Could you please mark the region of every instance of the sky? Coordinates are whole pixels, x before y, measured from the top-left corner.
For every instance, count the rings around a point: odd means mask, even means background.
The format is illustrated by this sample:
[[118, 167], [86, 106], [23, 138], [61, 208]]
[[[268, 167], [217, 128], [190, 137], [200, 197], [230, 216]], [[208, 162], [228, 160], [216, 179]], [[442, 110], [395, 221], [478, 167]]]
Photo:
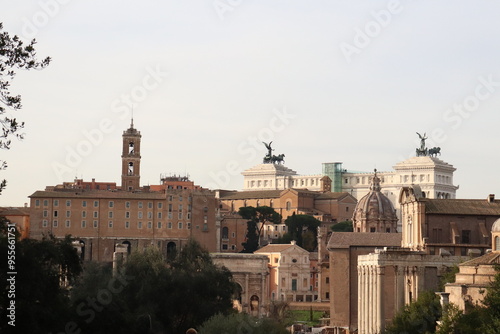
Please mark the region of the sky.
[[188, 175], [195, 183], [208, 188], [243, 189], [242, 171], [260, 163], [267, 151], [262, 142], [271, 142], [276, 154], [285, 154], [285, 165], [303, 175], [320, 174], [323, 162], [342, 162], [345, 169], [360, 171], [391, 171], [396, 163], [413, 156], [420, 143], [417, 133], [427, 133], [427, 147], [442, 147], [440, 159], [455, 166], [454, 184], [459, 186], [456, 198], [486, 198], [488, 194], [500, 193], [499, 165], [500, 123], [500, 2], [491, 0], [465, 1], [357, 1], [337, 0], [299, 1], [239, 0], [159, 1], [3, 0], [0, 5], [0, 19], [6, 31], [27, 41], [36, 38], [38, 58], [51, 57], [52, 63], [43, 70], [19, 71], [10, 88], [11, 92], [22, 96], [23, 109], [7, 113], [25, 122], [25, 140], [14, 140], [11, 149], [1, 151], [0, 159], [8, 161], [8, 168], [0, 173], [9, 183], [0, 196], [1, 206], [22, 206], [36, 190], [80, 178], [120, 183], [122, 132], [129, 127], [133, 112], [134, 125], [142, 134], [141, 184], [159, 184], [161, 175]]

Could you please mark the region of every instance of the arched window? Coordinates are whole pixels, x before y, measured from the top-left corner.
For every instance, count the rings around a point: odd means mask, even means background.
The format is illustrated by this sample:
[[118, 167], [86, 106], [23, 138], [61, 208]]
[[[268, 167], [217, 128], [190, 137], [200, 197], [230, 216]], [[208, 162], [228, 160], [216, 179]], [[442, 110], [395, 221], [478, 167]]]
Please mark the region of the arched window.
[[167, 254], [167, 258], [171, 258], [175, 257], [176, 253], [176, 243], [174, 242], [169, 242], [167, 245], [167, 250], [166, 248]]
[[500, 237], [498, 236], [496, 236], [495, 239], [495, 249], [493, 250], [497, 251], [500, 251]]
[[129, 142], [129, 153], [128, 151], [129, 155], [131, 154], [134, 154], [134, 144], [133, 142]]
[[129, 241], [125, 241], [121, 243], [127, 246], [127, 251], [129, 255], [131, 252], [131, 243]]
[[134, 164], [133, 162], [129, 162], [128, 165], [128, 175], [133, 175], [134, 173]]
[[287, 201], [286, 204], [286, 210], [289, 211], [291, 210], [291, 201]]

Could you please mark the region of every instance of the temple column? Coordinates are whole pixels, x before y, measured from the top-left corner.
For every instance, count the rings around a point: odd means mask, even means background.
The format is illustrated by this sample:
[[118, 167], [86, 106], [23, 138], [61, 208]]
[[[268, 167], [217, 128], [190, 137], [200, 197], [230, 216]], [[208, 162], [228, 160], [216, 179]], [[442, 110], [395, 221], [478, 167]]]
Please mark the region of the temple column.
[[403, 266], [399, 265], [394, 267], [396, 277], [395, 292], [395, 304], [396, 308], [395, 310], [396, 312], [402, 309], [402, 308], [405, 304], [405, 267]]
[[365, 278], [364, 283], [363, 292], [365, 300], [364, 303], [364, 310], [363, 323], [365, 331], [365, 333], [368, 333], [369, 327], [370, 310], [369, 291], [369, 271], [368, 266], [364, 266], [364, 274]]
[[363, 313], [362, 312], [363, 308], [364, 298], [363, 294], [361, 293], [363, 286], [364, 281], [362, 267], [358, 265], [357, 269], [358, 273], [358, 299], [357, 297], [358, 303], [357, 307], [358, 321], [358, 328], [361, 334], [362, 332], [363, 334], [362, 327], [362, 317]]
[[382, 266], [377, 266], [376, 270], [377, 284], [377, 310], [378, 308], [377, 315], [377, 333], [381, 333], [384, 331], [385, 325], [384, 301], [384, 295], [383, 293], [385, 268]]
[[250, 311], [250, 304], [249, 287], [249, 273], [245, 274], [245, 304], [247, 309], [246, 312], [249, 313]]
[[264, 310], [265, 304], [267, 304], [267, 298], [265, 298], [267, 294], [268, 299], [269, 297], [269, 292], [266, 292], [266, 286], [265, 282], [266, 278], [266, 274], [267, 273], [263, 272], [261, 274], [261, 298], [259, 314], [261, 316], [265, 315], [264, 314]]

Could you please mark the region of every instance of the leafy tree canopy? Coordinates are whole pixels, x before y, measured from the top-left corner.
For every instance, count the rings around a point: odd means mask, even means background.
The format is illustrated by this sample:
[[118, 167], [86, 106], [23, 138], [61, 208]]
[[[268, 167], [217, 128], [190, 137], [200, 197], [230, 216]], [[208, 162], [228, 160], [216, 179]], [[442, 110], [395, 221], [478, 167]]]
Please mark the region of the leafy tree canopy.
[[[0, 305], [8, 305], [15, 300], [15, 327], [11, 327], [7, 322], [9, 311], [4, 307], [0, 307], [0, 315], [3, 320], [0, 324], [0, 332], [7, 332], [13, 328], [19, 333], [47, 333], [59, 326], [63, 326], [70, 319], [69, 306], [68, 286], [81, 272], [80, 260], [69, 236], [64, 239], [57, 239], [51, 235], [40, 240], [9, 238], [10, 230], [4, 217], [0, 217], [0, 252], [6, 260], [8, 255], [15, 254], [13, 265], [9, 269], [0, 271], [0, 279], [2, 286], [0, 294]], [[12, 271], [16, 272], [15, 276], [7, 273]], [[14, 282], [14, 289], [11, 289], [11, 282]]]
[[[87, 267], [84, 274], [72, 292], [72, 307], [75, 313], [75, 320], [83, 333], [185, 333], [188, 328], [197, 327], [217, 313], [226, 314], [233, 312], [232, 305], [233, 294], [236, 288], [231, 274], [226, 268], [217, 266], [212, 261], [209, 253], [194, 240], [190, 240], [173, 259], [166, 260], [157, 248], [151, 247], [139, 252], [133, 252], [115, 277], [109, 267], [100, 265]], [[89, 297], [93, 304], [89, 303]]]
[[349, 220], [347, 220], [335, 224], [331, 226], [331, 230], [335, 232], [353, 232], [353, 222]]
[[[34, 46], [37, 42], [33, 39], [30, 43], [25, 45], [17, 35], [12, 36], [7, 32], [3, 30], [3, 25], [0, 21], [0, 119], [1, 126], [0, 139], [0, 148], [9, 150], [11, 142], [10, 137], [14, 136], [22, 140], [23, 135], [18, 132], [24, 127], [24, 122], [20, 122], [15, 118], [8, 116], [3, 116], [6, 112], [6, 108], [13, 110], [18, 110], [22, 107], [20, 95], [11, 95], [9, 90], [11, 83], [15, 76], [17, 70], [21, 70], [40, 69], [46, 67], [50, 62], [50, 56], [40, 61], [37, 60]], [[0, 193], [6, 187], [6, 182], [4, 179], [0, 184]], [[5, 161], [0, 161], [0, 170], [8, 167]]]
[[296, 240], [298, 246], [302, 247], [309, 251], [314, 251], [317, 246], [317, 228], [320, 226], [321, 222], [312, 216], [299, 214], [300, 215], [293, 214], [286, 219], [285, 222], [292, 240]]
[[263, 334], [273, 333], [274, 334], [284, 334], [289, 333], [284, 326], [271, 319], [258, 319], [244, 313], [235, 313], [228, 315], [217, 315], [211, 318], [201, 326], [198, 332], [200, 334], [238, 334], [242, 333]]
[[[241, 217], [248, 220], [247, 224], [247, 228], [246, 241], [242, 244], [244, 248], [243, 253], [252, 253], [259, 248], [259, 237], [262, 233], [263, 230], [266, 223], [272, 223], [276, 224], [280, 223], [282, 218], [280, 214], [276, 212], [273, 208], [267, 206], [263, 206], [255, 207], [249, 206], [247, 207], [241, 207], [238, 212]], [[260, 222], [260, 228], [258, 225]]]

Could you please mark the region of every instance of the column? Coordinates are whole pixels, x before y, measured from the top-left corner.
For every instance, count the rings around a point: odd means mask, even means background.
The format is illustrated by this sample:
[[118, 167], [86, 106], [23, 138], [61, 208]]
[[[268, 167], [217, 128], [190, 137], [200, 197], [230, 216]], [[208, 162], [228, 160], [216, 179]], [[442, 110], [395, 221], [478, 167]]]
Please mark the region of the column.
[[358, 328], [361, 334], [365, 333], [364, 332], [364, 327], [362, 323], [363, 321], [364, 311], [363, 313], [364, 305], [364, 296], [362, 292], [363, 291], [364, 281], [364, 277], [363, 268], [362, 266], [358, 266], [358, 317]]
[[249, 287], [249, 275], [247, 272], [245, 275], [245, 294], [244, 303], [246, 306], [246, 312], [249, 313], [250, 311], [250, 304]]
[[400, 265], [399, 265], [394, 267], [396, 279], [395, 290], [395, 303], [396, 311], [400, 311], [405, 304], [405, 267]]
[[364, 266], [364, 275], [365, 277], [363, 290], [365, 300], [364, 303], [364, 315], [363, 324], [365, 329], [365, 333], [368, 333], [369, 327], [369, 320], [370, 316], [369, 311], [369, 302], [370, 304], [369, 297], [369, 286], [370, 280], [369, 275], [369, 271], [367, 266]]
[[[268, 301], [269, 298], [270, 292], [265, 293], [267, 292], [266, 291], [265, 286], [266, 288], [265, 282], [266, 274], [267, 273], [263, 272], [261, 274], [261, 296], [260, 301], [259, 316], [264, 316], [263, 312], [264, 310], [265, 301]], [[268, 298], [265, 298], [266, 294], [267, 296]]]
[[377, 323], [378, 321], [377, 329], [377, 333], [381, 333], [385, 330], [385, 326], [384, 293], [384, 280], [385, 268], [382, 266], [377, 266], [376, 270], [377, 272], [377, 297], [378, 303], [377, 308], [378, 306], [378, 314]]

